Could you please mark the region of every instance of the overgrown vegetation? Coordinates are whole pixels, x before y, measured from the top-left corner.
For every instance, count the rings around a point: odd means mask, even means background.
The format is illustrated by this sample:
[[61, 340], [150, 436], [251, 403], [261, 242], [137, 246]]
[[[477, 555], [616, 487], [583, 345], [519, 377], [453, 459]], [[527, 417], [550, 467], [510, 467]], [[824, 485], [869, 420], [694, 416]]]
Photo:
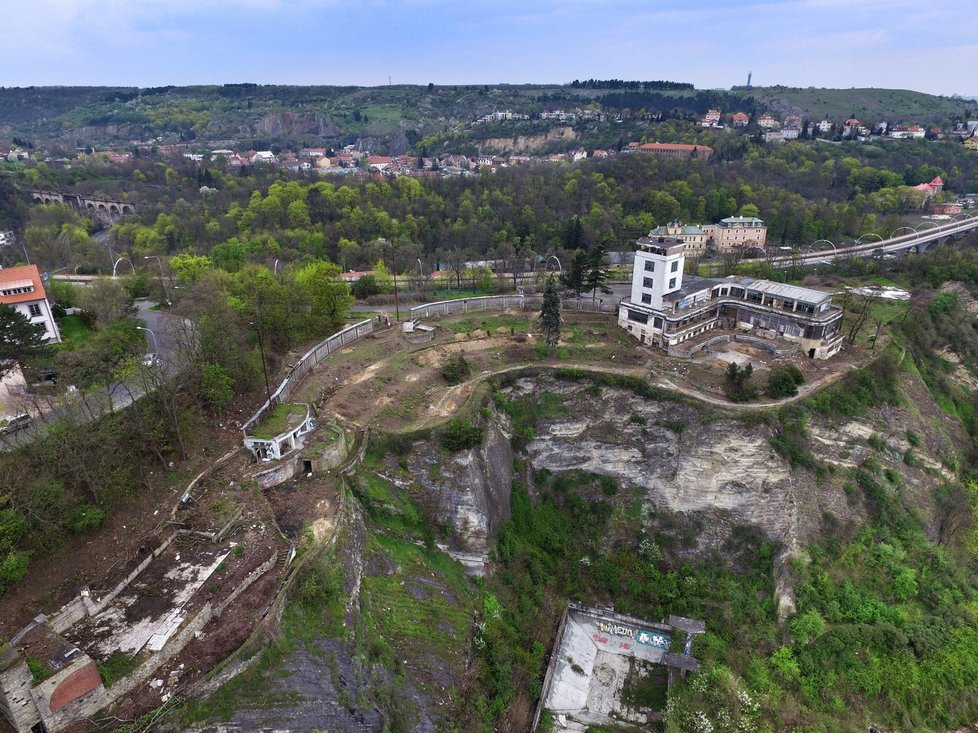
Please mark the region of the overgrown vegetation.
[[459, 351], [447, 359], [440, 369], [440, 373], [443, 379], [450, 385], [456, 385], [466, 380], [471, 375], [471, 366], [464, 356], [463, 352]]
[[501, 530], [495, 554], [499, 569], [486, 583], [482, 619], [477, 628], [476, 647], [479, 652], [477, 696], [468, 702], [469, 719], [480, 721], [480, 730], [524, 728], [541, 688], [546, 652], [566, 600], [613, 606], [619, 611], [655, 620], [674, 612], [709, 619], [706, 645], [715, 655], [748, 658], [753, 650], [773, 648], [775, 638], [770, 569], [773, 548], [750, 530], [738, 531], [724, 549], [725, 561], [719, 555], [701, 563], [684, 560], [679, 551], [695, 534], [696, 529], [664, 511], [649, 518], [654, 530], [645, 531], [637, 492], [618, 487], [610, 499], [605, 478], [577, 472], [552, 475], [543, 470], [535, 476], [537, 499], [534, 503], [519, 481], [513, 495], [512, 518]]

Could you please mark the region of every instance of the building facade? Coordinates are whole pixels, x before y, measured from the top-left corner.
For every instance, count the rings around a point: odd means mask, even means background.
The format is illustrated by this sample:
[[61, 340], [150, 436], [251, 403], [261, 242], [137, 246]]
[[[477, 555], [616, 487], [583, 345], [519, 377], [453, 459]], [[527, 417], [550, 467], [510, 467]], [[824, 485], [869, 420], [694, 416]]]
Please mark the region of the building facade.
[[841, 326], [843, 310], [832, 303], [831, 293], [746, 277], [715, 279], [684, 275], [685, 243], [677, 238], [651, 236], [638, 240], [630, 297], [619, 305], [619, 325], [644, 344], [654, 345], [667, 350], [706, 332], [719, 329], [736, 330], [769, 339], [780, 339], [793, 344], [810, 358], [828, 358], [838, 352], [842, 344]]
[[753, 217], [746, 217], [737, 216], [725, 218], [715, 225], [710, 225], [704, 228], [710, 236], [714, 248], [719, 252], [728, 252], [746, 248], [763, 248], [766, 243], [766, 235], [767, 229], [764, 221]]
[[61, 339], [50, 305], [47, 299], [42, 279], [36, 265], [19, 266], [0, 269], [0, 302], [12, 306], [34, 324], [44, 324], [44, 341], [58, 343]]
[[709, 160], [713, 152], [712, 148], [702, 145], [697, 145], [666, 143], [646, 143], [637, 147], [638, 152], [650, 153], [660, 157], [687, 160], [695, 158], [705, 160]]

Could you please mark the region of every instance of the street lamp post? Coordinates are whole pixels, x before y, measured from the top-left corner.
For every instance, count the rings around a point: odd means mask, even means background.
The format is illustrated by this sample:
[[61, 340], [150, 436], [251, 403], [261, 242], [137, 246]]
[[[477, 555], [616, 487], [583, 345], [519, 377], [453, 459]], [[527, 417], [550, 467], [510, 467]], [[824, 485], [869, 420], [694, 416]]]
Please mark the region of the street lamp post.
[[157, 337], [154, 331], [146, 327], [136, 326], [137, 330], [147, 331], [153, 338], [154, 352], [155, 353], [159, 354], [159, 346]]
[[164, 299], [167, 305], [170, 305], [170, 301], [164, 277], [164, 273], [162, 265], [162, 259], [158, 256], [152, 255], [150, 256], [144, 256], [145, 260], [155, 259], [158, 264], [160, 272], [160, 281], [164, 296]]

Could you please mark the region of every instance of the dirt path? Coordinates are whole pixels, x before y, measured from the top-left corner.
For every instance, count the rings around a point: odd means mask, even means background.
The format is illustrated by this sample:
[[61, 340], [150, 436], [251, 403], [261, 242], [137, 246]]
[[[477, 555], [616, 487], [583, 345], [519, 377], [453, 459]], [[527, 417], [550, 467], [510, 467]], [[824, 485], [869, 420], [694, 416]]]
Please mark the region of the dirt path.
[[[574, 369], [601, 374], [612, 374], [644, 378], [648, 372], [644, 369], [598, 366], [593, 364], [560, 362], [558, 363], [542, 363], [538, 365], [518, 365], [497, 370], [460, 385], [448, 389], [443, 397], [432, 409], [432, 415], [417, 427], [425, 427], [437, 419], [450, 417], [459, 408], [472, 393], [477, 385], [494, 376], [529, 369]], [[698, 391], [692, 388], [674, 384], [667, 379], [651, 382], [652, 386], [675, 392], [712, 405], [741, 410], [755, 410], [775, 408], [800, 400], [838, 380], [857, 366], [853, 364], [848, 364], [844, 369], [834, 372], [819, 380], [805, 384], [800, 387], [797, 395], [773, 401], [744, 403], [736, 403]]]

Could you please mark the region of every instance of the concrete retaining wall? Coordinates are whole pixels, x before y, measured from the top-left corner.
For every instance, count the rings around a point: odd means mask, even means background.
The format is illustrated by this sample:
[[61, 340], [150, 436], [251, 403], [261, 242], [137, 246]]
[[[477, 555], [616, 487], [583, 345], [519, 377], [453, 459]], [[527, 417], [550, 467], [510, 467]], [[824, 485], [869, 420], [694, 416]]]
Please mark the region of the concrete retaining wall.
[[274, 567], [278, 561], [279, 555], [277, 549], [267, 561], [253, 570], [231, 594], [214, 609], [214, 615], [218, 617], [246, 590], [263, 575]]

